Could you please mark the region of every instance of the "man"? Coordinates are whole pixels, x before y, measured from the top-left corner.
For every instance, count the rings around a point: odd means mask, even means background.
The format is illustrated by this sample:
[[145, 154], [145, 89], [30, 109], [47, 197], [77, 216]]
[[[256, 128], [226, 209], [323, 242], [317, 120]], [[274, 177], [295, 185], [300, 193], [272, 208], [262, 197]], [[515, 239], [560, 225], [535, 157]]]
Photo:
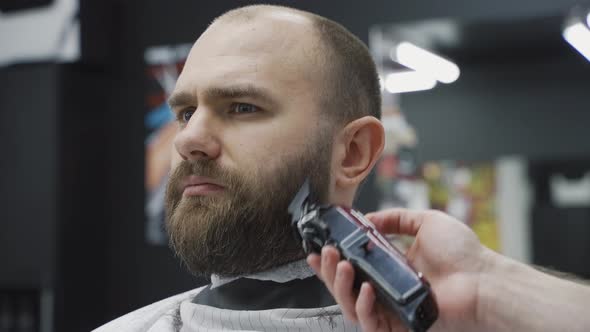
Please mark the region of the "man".
[[287, 207], [306, 178], [310, 178], [313, 193], [324, 202], [350, 206], [358, 187], [371, 170], [383, 149], [384, 133], [380, 120], [380, 88], [376, 68], [366, 47], [345, 29], [332, 21], [306, 12], [275, 6], [250, 6], [231, 11], [216, 19], [194, 44], [169, 102], [179, 124], [174, 143], [172, 172], [166, 195], [167, 227], [172, 247], [182, 261], [193, 274], [211, 276], [211, 285], [169, 298], [122, 317], [102, 327], [98, 331], [244, 330], [357, 330], [357, 325], [344, 319], [333, 298], [305, 261], [301, 246], [293, 237]]

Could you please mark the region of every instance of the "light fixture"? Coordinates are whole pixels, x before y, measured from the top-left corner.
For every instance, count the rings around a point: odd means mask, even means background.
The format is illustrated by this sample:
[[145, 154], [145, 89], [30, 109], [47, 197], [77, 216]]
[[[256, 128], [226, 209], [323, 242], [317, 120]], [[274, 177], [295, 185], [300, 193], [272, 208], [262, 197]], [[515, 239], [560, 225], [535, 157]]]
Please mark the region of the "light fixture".
[[430, 76], [440, 82], [449, 84], [457, 80], [460, 75], [460, 69], [456, 64], [436, 54], [408, 42], [400, 42], [392, 51], [391, 56], [393, 60], [405, 66], [423, 74]]
[[583, 23], [579, 22], [565, 28], [563, 32], [563, 36], [567, 42], [571, 45], [589, 61], [590, 61], [590, 29]]
[[428, 90], [434, 88], [437, 83], [435, 79], [417, 71], [401, 71], [388, 74], [385, 80], [385, 89], [390, 93], [401, 93]]
[[586, 5], [584, 6], [577, 6], [572, 9], [566, 18], [562, 35], [565, 40], [589, 61], [590, 61], [590, 6]]

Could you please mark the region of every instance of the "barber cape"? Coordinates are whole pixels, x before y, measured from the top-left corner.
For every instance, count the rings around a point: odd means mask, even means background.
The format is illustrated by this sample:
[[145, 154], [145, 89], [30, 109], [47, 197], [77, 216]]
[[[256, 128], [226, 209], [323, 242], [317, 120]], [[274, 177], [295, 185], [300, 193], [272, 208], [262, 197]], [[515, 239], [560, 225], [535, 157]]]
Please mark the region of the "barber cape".
[[168, 298], [132, 312], [94, 330], [96, 332], [144, 331], [157, 332], [179, 331], [183, 332], [204, 331], [338, 331], [361, 331], [358, 327], [345, 319], [335, 301], [322, 282], [317, 278], [304, 260], [288, 264], [266, 272], [230, 279], [213, 276], [209, 285]]

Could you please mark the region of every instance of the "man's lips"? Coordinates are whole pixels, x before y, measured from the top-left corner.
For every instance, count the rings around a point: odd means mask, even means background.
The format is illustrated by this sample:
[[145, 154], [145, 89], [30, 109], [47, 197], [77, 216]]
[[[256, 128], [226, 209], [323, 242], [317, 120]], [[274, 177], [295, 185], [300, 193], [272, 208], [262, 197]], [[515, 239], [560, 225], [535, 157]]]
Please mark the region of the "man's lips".
[[183, 195], [188, 196], [197, 196], [214, 194], [224, 190], [224, 186], [212, 179], [206, 177], [198, 176], [189, 176], [182, 182], [181, 189], [183, 191]]

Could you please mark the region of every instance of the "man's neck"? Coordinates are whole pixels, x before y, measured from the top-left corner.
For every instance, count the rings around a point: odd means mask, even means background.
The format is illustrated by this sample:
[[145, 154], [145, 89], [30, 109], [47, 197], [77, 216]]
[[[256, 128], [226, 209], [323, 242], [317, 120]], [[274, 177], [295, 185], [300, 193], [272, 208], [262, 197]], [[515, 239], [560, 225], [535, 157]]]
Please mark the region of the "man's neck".
[[313, 270], [308, 265], [305, 259], [291, 262], [268, 270], [246, 275], [231, 277], [227, 277], [216, 275], [212, 275], [211, 278], [212, 288], [215, 288], [232, 281], [241, 278], [245, 278], [272, 281], [282, 283], [297, 279], [304, 279], [314, 275]]

